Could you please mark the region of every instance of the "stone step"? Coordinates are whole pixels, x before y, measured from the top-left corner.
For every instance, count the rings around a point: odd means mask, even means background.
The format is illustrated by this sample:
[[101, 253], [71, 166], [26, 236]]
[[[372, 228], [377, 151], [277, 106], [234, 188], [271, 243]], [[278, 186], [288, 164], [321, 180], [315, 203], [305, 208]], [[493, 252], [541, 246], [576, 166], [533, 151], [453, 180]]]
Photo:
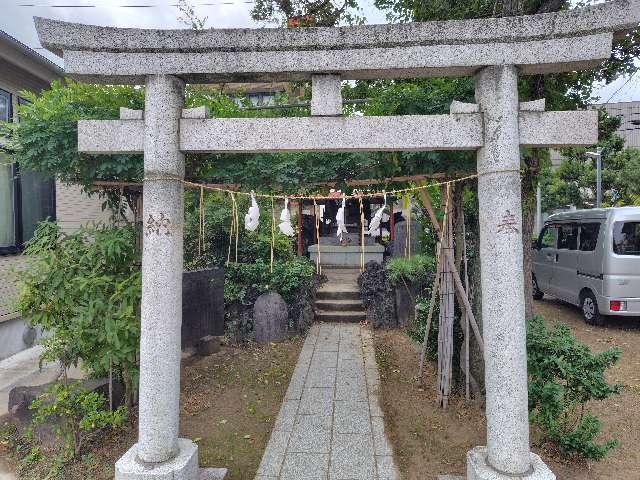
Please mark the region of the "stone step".
[[360, 292], [357, 285], [344, 285], [329, 287], [326, 284], [317, 291], [317, 298], [321, 300], [360, 300]]
[[325, 299], [323, 300], [316, 300], [315, 305], [318, 310], [329, 311], [360, 311], [364, 308], [360, 299]]
[[363, 311], [333, 311], [317, 310], [315, 316], [317, 321], [327, 322], [350, 323], [357, 323], [366, 320], [366, 313]]

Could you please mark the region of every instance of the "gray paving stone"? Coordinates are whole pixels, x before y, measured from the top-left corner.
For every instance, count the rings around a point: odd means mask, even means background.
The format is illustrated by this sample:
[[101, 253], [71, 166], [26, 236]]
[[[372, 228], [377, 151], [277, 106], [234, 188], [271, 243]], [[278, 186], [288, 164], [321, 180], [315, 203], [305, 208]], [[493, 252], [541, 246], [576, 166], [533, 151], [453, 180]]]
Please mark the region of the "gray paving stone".
[[285, 452], [290, 436], [290, 432], [284, 431], [273, 431], [262, 458], [261, 462], [257, 471], [257, 475], [270, 476], [278, 476], [284, 459]]
[[375, 465], [371, 435], [365, 434], [334, 434], [333, 438], [331, 456], [330, 474], [332, 479], [369, 480], [375, 478]]
[[280, 478], [282, 480], [325, 480], [328, 476], [329, 454], [290, 453], [288, 453], [285, 458]]
[[335, 386], [336, 376], [336, 368], [324, 368], [320, 369], [315, 369], [309, 372], [306, 382], [305, 386], [309, 388], [332, 388]]
[[361, 377], [344, 377], [338, 376], [336, 383], [335, 399], [340, 400], [361, 401], [365, 402], [368, 398], [366, 383]]
[[287, 455], [291, 453], [330, 453], [332, 416], [330, 415], [299, 415], [296, 420], [287, 451]]
[[298, 412], [299, 415], [315, 415], [320, 414], [327, 415], [332, 413], [333, 405], [333, 400], [334, 388], [308, 388], [305, 389], [301, 398], [300, 406]]
[[297, 400], [285, 400], [282, 405], [278, 415], [275, 422], [274, 431], [277, 430], [292, 432], [298, 408], [300, 402]]
[[324, 339], [320, 337], [316, 345], [316, 352], [338, 352], [339, 347], [338, 338], [335, 336], [331, 336]]
[[355, 358], [339, 359], [338, 364], [338, 374], [340, 378], [351, 378], [356, 377], [365, 378], [365, 370], [361, 355], [360, 358]]
[[338, 358], [339, 362], [344, 359], [357, 359], [362, 361], [362, 350], [360, 347], [341, 343], [338, 352]]
[[298, 379], [292, 378], [286, 393], [285, 396], [285, 401], [294, 400], [300, 400], [302, 396], [304, 388], [304, 379]]
[[375, 459], [376, 459], [377, 471], [378, 480], [397, 480], [399, 476], [392, 456], [376, 456]]
[[[372, 337], [358, 326], [346, 325], [315, 324], [316, 338], [306, 340], [287, 391], [286, 398], [281, 407], [274, 429], [255, 480], [312, 479], [355, 480], [394, 480], [400, 477], [393, 464], [392, 449], [384, 433], [383, 415], [377, 394], [380, 382], [372, 346]], [[368, 341], [370, 345], [365, 349], [362, 345]], [[328, 343], [335, 342], [335, 348]]]
[[368, 402], [336, 401], [334, 409], [334, 433], [371, 433], [371, 423], [369, 413], [369, 407]]
[[371, 417], [382, 417], [383, 415], [382, 409], [381, 409], [378, 396], [374, 394], [369, 396], [369, 403], [370, 413]]
[[375, 455], [389, 456], [394, 454], [391, 446], [385, 434], [384, 427], [384, 422], [382, 417], [372, 417], [371, 420], [373, 432], [373, 440]]
[[318, 351], [316, 350], [311, 360], [310, 369], [321, 368], [337, 368], [337, 360], [338, 356], [337, 351]]

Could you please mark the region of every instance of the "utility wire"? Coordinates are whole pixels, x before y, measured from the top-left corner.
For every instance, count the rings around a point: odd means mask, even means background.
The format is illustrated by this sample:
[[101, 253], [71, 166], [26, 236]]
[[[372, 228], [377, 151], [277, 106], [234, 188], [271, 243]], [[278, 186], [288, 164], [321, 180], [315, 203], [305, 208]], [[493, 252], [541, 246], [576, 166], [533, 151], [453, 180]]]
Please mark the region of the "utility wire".
[[624, 83], [621, 87], [620, 87], [608, 98], [606, 102], [603, 103], [608, 104], [614, 96], [622, 90], [631, 80], [634, 77], [637, 72], [638, 71], [634, 71]]
[[[155, 8], [178, 7], [178, 4], [121, 4], [117, 5], [75, 4], [51, 4], [29, 3], [22, 4], [17, 4], [18, 7], [35, 8]], [[242, 0], [238, 1], [209, 2], [192, 4], [194, 7], [203, 6], [237, 5], [242, 4], [251, 4], [255, 3], [255, 0]]]

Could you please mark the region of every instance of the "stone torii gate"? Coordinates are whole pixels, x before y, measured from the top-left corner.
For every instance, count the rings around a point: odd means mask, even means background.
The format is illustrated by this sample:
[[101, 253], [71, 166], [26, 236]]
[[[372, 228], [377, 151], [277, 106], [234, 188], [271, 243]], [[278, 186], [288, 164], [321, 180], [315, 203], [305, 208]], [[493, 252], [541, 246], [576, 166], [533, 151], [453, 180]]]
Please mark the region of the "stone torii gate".
[[[142, 315], [140, 366], [139, 441], [116, 463], [116, 480], [213, 478], [216, 472], [199, 470], [196, 444], [178, 437], [180, 362], [181, 278], [183, 267], [183, 185], [185, 152], [228, 152], [458, 150], [477, 150], [483, 331], [485, 350], [487, 446], [474, 448], [467, 454], [467, 478], [489, 480], [520, 478], [538, 480], [555, 478], [539, 457], [530, 452], [527, 401], [527, 379], [521, 213], [520, 146], [544, 147], [594, 144], [597, 139], [597, 112], [544, 112], [544, 101], [518, 103], [517, 76], [591, 68], [610, 57], [614, 35], [623, 34], [640, 23], [640, 0], [621, 0], [566, 12], [520, 17], [336, 28], [193, 30], [141, 30], [79, 25], [38, 18], [34, 19], [42, 45], [64, 58], [66, 73], [80, 81], [116, 84], [145, 84], [145, 112], [122, 110], [120, 120], [79, 121], [79, 151], [94, 153], [144, 152], [144, 217]], [[477, 104], [453, 103], [450, 115], [367, 117], [342, 117], [340, 80], [475, 75]], [[312, 80], [311, 118], [207, 118], [204, 109], [183, 109], [185, 83], [275, 81]]]

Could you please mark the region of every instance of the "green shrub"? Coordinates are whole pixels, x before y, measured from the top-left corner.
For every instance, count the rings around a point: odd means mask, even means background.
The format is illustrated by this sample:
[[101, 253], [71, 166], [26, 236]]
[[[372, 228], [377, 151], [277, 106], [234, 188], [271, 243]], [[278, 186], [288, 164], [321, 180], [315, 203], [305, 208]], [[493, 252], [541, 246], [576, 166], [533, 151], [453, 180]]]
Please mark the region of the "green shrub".
[[542, 318], [538, 316], [528, 322], [527, 331], [528, 364], [529, 378], [529, 402], [530, 422], [540, 428], [544, 440], [553, 442], [563, 454], [579, 456], [588, 459], [598, 461], [604, 458], [609, 451], [617, 446], [617, 440], [611, 440], [598, 444], [595, 439], [601, 430], [601, 421], [586, 409], [587, 402], [594, 400], [603, 400], [621, 391], [622, 385], [610, 385], [605, 378], [605, 370], [616, 363], [620, 356], [620, 352], [616, 347], [599, 353], [594, 353], [585, 345], [579, 343], [566, 325], [557, 323], [553, 329], [547, 329]]
[[435, 262], [434, 258], [426, 255], [415, 255], [407, 258], [399, 257], [391, 258], [386, 262], [385, 266], [389, 280], [395, 285], [405, 282], [421, 285], [425, 285], [430, 279], [435, 270]]
[[33, 411], [32, 425], [36, 426], [48, 422], [54, 421], [56, 436], [63, 441], [62, 449], [64, 458], [71, 459], [79, 456], [88, 439], [99, 430], [103, 428], [122, 425], [126, 418], [127, 409], [123, 406], [114, 411], [105, 410], [106, 400], [101, 394], [84, 390], [76, 381], [66, 385], [56, 382], [32, 402], [29, 408]]
[[252, 263], [230, 263], [225, 270], [225, 303], [239, 302], [244, 303], [253, 303], [257, 295], [271, 291], [277, 292], [288, 302], [292, 301], [296, 291], [301, 288], [307, 288], [310, 284], [316, 268], [308, 259], [301, 257], [295, 257], [285, 262], [279, 260], [274, 262], [273, 272], [270, 272], [270, 264], [260, 259]]
[[[204, 215], [205, 219], [204, 240], [204, 248], [199, 252], [199, 238], [200, 191], [192, 190], [185, 193], [185, 226], [184, 239], [185, 269], [190, 270], [225, 265], [229, 252], [231, 216], [232, 206], [228, 195], [212, 192], [204, 192]], [[237, 195], [239, 228], [238, 249], [238, 263], [252, 263], [259, 259], [266, 263], [270, 262], [272, 233], [271, 229], [272, 215], [270, 203], [266, 204], [263, 199], [258, 199], [260, 206], [260, 221], [257, 231], [247, 232], [244, 227], [244, 217], [249, 206], [249, 198], [243, 195]], [[281, 234], [278, 228], [280, 210], [275, 210], [276, 218], [274, 252], [274, 258], [278, 260], [288, 260], [294, 258], [292, 239]], [[235, 261], [235, 234], [232, 239], [231, 260]]]
[[19, 313], [31, 324], [49, 332], [43, 341], [42, 360], [60, 362], [65, 370], [82, 360], [83, 368], [95, 376], [105, 376], [111, 368], [123, 381], [127, 390], [127, 398], [131, 401], [138, 377], [137, 355], [140, 333], [140, 313], [141, 279], [138, 252], [136, 248], [136, 230], [131, 226], [96, 226], [83, 228], [72, 234], [64, 234], [55, 222], [42, 222], [24, 251], [30, 258], [25, 269], [20, 276], [20, 291], [17, 306]]

